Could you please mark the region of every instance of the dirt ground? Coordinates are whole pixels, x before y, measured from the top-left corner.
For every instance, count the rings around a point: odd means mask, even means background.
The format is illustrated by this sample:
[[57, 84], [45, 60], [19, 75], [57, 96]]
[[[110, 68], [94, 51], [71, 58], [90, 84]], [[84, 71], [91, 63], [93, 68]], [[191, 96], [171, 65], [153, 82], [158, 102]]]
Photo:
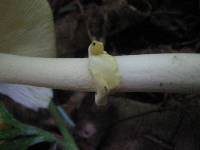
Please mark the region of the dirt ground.
[[[87, 49], [92, 39], [102, 40], [105, 44], [105, 49], [110, 53], [115, 55], [139, 54], [184, 52], [185, 53], [200, 53], [200, 1], [196, 0], [98, 0], [49, 0], [54, 15], [56, 36], [57, 40], [58, 57], [88, 57]], [[188, 94], [152, 93], [119, 93], [109, 96], [109, 103], [107, 107], [97, 108], [94, 104], [94, 93], [83, 93], [72, 91], [67, 91], [55, 90], [55, 94], [54, 99], [57, 104], [62, 105], [71, 116], [77, 127], [71, 130], [77, 143], [81, 150], [200, 150], [200, 95]], [[30, 123], [49, 130], [55, 130], [55, 127], [47, 112], [43, 110], [37, 113], [26, 109], [10, 102], [5, 99], [7, 105], [20, 120]], [[29, 149], [45, 149], [52, 148], [52, 144], [42, 143]], [[60, 148], [58, 146], [55, 150]]]

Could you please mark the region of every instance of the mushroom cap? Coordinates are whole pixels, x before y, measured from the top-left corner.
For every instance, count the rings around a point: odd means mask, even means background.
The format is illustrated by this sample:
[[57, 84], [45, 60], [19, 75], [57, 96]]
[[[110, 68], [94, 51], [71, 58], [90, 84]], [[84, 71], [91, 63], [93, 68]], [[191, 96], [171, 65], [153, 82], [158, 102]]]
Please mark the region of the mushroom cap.
[[20, 55], [28, 56], [49, 57], [55, 57], [56, 53], [55, 46], [55, 40], [53, 20], [51, 9], [47, 1], [45, 0], [1, 0], [0, 3], [0, 53], [6, 53]]

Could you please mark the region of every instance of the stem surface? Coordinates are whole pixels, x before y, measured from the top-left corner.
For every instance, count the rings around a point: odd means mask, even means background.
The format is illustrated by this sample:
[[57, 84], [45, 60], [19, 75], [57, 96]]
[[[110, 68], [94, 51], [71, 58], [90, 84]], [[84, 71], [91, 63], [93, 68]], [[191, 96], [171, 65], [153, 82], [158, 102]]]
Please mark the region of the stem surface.
[[[121, 75], [122, 77], [121, 84], [117, 91], [136, 92], [187, 92], [195, 92], [199, 93], [200, 89], [200, 54], [182, 54], [174, 53], [172, 54], [154, 54], [138, 55], [118, 56], [116, 57]], [[0, 54], [0, 82], [14, 83], [21, 84], [28, 84], [38, 86], [48, 87], [58, 89], [82, 91], [94, 91], [94, 85], [91, 77], [88, 71], [88, 58], [44, 58], [28, 57], [5, 54]]]

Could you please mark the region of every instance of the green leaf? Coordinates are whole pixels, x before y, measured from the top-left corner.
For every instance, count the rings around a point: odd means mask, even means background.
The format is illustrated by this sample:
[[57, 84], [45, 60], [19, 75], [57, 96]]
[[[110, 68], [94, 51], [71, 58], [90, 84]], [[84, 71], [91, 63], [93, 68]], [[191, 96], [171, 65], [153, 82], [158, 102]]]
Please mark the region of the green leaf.
[[11, 150], [18, 149], [22, 150], [26, 150], [29, 146], [42, 142], [56, 142], [62, 144], [64, 143], [55, 138], [54, 135], [48, 132], [43, 130], [20, 122], [13, 118], [13, 117], [6, 109], [3, 105], [4, 104], [0, 103], [0, 109], [1, 123], [7, 124], [6, 125], [6, 129], [0, 129], [0, 149]]
[[78, 150], [78, 148], [73, 138], [67, 129], [65, 125], [65, 123], [62, 117], [61, 117], [59, 112], [56, 106], [52, 101], [49, 106], [49, 110], [51, 114], [55, 120], [55, 121], [57, 124], [59, 129], [63, 135], [64, 137], [64, 146], [66, 150]]
[[35, 136], [33, 137], [23, 137], [7, 142], [3, 143], [0, 145], [0, 149], [5, 150], [15, 150], [17, 149], [22, 150], [26, 150], [29, 146], [45, 141], [45, 139], [41, 136]]
[[17, 149], [22, 150], [26, 150], [28, 147], [41, 142], [55, 142], [61, 145], [66, 150], [78, 150], [78, 147], [77, 147], [73, 138], [65, 126], [65, 124], [61, 116], [60, 116], [56, 106], [52, 102], [50, 105], [49, 109], [55, 120], [60, 130], [64, 137], [64, 140], [61, 140], [55, 137], [54, 134], [36, 127], [22, 123], [13, 118], [13, 117], [7, 110], [1, 102], [0, 105], [0, 124], [4, 123], [5, 125], [6, 123], [7, 127], [2, 129], [0, 127], [0, 150], [2, 149], [9, 150], [15, 150]]

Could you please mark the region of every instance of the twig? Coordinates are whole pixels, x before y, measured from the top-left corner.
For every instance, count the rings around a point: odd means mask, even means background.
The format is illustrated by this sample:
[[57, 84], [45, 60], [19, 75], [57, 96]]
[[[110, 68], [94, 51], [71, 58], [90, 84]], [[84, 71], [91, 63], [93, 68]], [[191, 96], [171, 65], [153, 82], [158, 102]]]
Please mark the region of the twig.
[[57, 143], [53, 143], [50, 148], [49, 150], [57, 150]]
[[183, 122], [184, 117], [184, 113], [182, 110], [180, 113], [180, 120], [178, 122], [177, 127], [176, 125], [175, 130], [172, 134], [170, 140], [173, 141], [178, 133]]
[[136, 119], [147, 115], [151, 115], [153, 113], [163, 112], [166, 111], [171, 111], [175, 109], [173, 108], [158, 108], [148, 111], [144, 112], [134, 115], [121, 119], [116, 121], [112, 127], [117, 126], [117, 125], [133, 119]]
[[163, 140], [154, 136], [150, 135], [144, 135], [144, 138], [153, 142], [159, 145], [168, 150], [173, 150], [174, 149], [173, 146], [172, 146]]
[[78, 148], [73, 138], [70, 134], [66, 127], [65, 128], [65, 124], [63, 120], [59, 114], [58, 110], [57, 109], [57, 108], [53, 102], [51, 102], [49, 106], [49, 110], [51, 114], [55, 120], [56, 124], [57, 124], [59, 129], [63, 135], [64, 137], [64, 143], [66, 144], [62, 145], [66, 148], [64, 149], [68, 150], [66, 149], [73, 150], [78, 150]]
[[81, 15], [84, 15], [84, 8], [80, 1], [78, 0], [74, 0], [78, 7], [80, 11]]

